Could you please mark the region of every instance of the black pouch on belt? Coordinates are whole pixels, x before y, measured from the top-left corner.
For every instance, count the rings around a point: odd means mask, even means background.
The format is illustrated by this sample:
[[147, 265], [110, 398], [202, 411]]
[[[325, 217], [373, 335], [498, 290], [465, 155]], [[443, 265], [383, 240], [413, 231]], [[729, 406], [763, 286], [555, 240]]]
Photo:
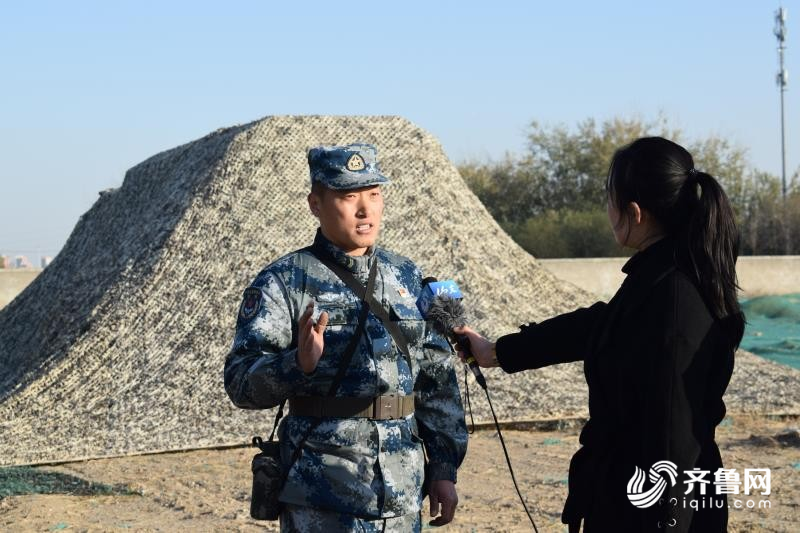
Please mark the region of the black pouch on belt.
[[262, 450], [252, 458], [251, 467], [253, 476], [250, 512], [252, 518], [258, 520], [278, 520], [281, 510], [281, 505], [279, 501], [279, 496], [285, 481], [285, 472], [282, 464], [280, 452], [280, 443], [274, 439], [279, 422], [283, 416], [283, 412], [286, 401], [284, 400], [279, 405], [269, 439], [265, 443], [259, 435], [252, 438], [252, 445]]
[[261, 449], [261, 452], [254, 456], [252, 462], [253, 484], [250, 511], [251, 517], [258, 520], [278, 520], [280, 512], [280, 503], [278, 499], [284, 480], [284, 475], [281, 462], [279, 442], [272, 440], [265, 442], [259, 437], [253, 437], [253, 444]]

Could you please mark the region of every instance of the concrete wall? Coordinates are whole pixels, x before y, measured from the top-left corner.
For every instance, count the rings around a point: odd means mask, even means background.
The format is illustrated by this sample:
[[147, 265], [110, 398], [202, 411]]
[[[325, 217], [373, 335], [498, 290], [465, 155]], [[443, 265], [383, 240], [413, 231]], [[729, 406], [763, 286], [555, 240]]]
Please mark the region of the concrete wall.
[[737, 273], [743, 292], [743, 296], [748, 297], [770, 294], [775, 295], [800, 293], [800, 256], [750, 256], [739, 258], [737, 264]]
[[[738, 258], [737, 267], [737, 274], [742, 291], [741, 296], [746, 298], [767, 294], [774, 295], [800, 293], [800, 256], [747, 256]], [[596, 294], [606, 301], [614, 294], [621, 284], [625, 276], [620, 270], [628, 258], [587, 258], [585, 259], [537, 259], [539, 263], [558, 277]]]
[[29, 269], [0, 269], [0, 308], [2, 308], [14, 299], [42, 270], [31, 268]]

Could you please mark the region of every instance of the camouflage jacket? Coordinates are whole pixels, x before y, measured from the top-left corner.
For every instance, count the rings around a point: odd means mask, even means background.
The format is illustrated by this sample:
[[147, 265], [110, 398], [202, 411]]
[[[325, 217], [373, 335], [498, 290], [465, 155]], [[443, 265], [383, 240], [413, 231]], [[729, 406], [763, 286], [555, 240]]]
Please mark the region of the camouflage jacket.
[[[409, 345], [411, 368], [378, 318], [369, 312], [358, 348], [337, 391], [336, 396], [371, 397], [389, 394], [416, 395], [415, 414], [400, 420], [372, 420], [364, 418], [327, 418], [309, 435], [299, 459], [292, 465], [280, 498], [282, 502], [368, 517], [389, 517], [415, 512], [420, 509], [424, 459], [423, 444], [429, 459], [429, 478], [456, 480], [456, 472], [466, 452], [467, 432], [450, 346], [444, 338], [426, 325], [415, 305], [421, 286], [421, 273], [411, 260], [374, 247], [363, 257], [348, 256], [317, 232], [314, 246], [320, 246], [365, 285], [371, 260], [379, 261], [374, 295], [400, 324]], [[232, 349], [226, 360], [224, 374], [226, 391], [236, 406], [250, 409], [269, 408], [292, 396], [326, 396], [345, 348], [356, 329], [361, 300], [306, 248], [289, 254], [266, 267], [245, 292]], [[303, 373], [296, 363], [298, 319], [312, 299], [330, 316], [324, 335], [324, 351], [316, 369], [310, 376]], [[314, 420], [310, 417], [286, 416], [278, 429], [283, 463], [288, 464], [294, 450]]]

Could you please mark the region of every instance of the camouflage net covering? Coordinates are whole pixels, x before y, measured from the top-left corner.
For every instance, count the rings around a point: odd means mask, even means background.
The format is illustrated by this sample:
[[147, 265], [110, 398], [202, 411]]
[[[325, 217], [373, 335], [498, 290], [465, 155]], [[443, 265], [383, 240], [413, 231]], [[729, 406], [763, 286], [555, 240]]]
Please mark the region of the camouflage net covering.
[[[591, 295], [552, 276], [504, 233], [463, 181], [435, 138], [401, 117], [273, 117], [217, 131], [198, 140], [154, 156], [128, 171], [121, 187], [103, 192], [93, 207], [81, 217], [62, 251], [26, 290], [0, 312], [0, 465], [24, 464], [245, 443], [255, 434], [268, 434], [275, 411], [243, 411], [233, 407], [224, 391], [222, 373], [224, 359], [231, 342], [242, 291], [266, 264], [288, 252], [311, 243], [317, 224], [305, 204], [309, 186], [306, 152], [310, 146], [361, 141], [377, 144], [383, 172], [394, 180], [385, 190], [386, 208], [380, 245], [416, 260], [426, 274], [459, 281], [475, 327], [491, 337], [516, 330], [519, 324], [543, 319], [594, 301]], [[580, 364], [567, 364], [511, 376], [495, 371], [486, 373], [500, 419], [523, 420], [587, 415], [586, 388]], [[744, 354], [740, 356], [728, 400], [732, 409], [762, 412], [800, 412], [800, 372]], [[477, 421], [490, 421], [487, 404], [474, 385], [472, 406]]]

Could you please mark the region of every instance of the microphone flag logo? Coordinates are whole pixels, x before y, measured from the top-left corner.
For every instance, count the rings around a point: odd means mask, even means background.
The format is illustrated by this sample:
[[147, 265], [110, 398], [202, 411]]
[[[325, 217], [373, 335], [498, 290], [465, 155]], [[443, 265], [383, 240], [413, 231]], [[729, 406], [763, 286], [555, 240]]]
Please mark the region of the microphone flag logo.
[[667, 480], [660, 474], [665, 474], [669, 479], [671, 486], [675, 486], [677, 481], [677, 465], [669, 461], [658, 461], [649, 470], [649, 479], [653, 486], [644, 491], [645, 474], [643, 470], [637, 466], [633, 475], [628, 482], [627, 487], [627, 492], [628, 498], [633, 505], [638, 508], [646, 508], [655, 504], [663, 493], [667, 486]]
[[463, 296], [457, 284], [452, 280], [445, 280], [443, 281], [433, 281], [425, 284], [423, 287], [417, 300], [417, 306], [421, 314], [427, 319], [430, 306], [433, 300], [437, 296], [447, 296], [454, 299], [461, 299]]

